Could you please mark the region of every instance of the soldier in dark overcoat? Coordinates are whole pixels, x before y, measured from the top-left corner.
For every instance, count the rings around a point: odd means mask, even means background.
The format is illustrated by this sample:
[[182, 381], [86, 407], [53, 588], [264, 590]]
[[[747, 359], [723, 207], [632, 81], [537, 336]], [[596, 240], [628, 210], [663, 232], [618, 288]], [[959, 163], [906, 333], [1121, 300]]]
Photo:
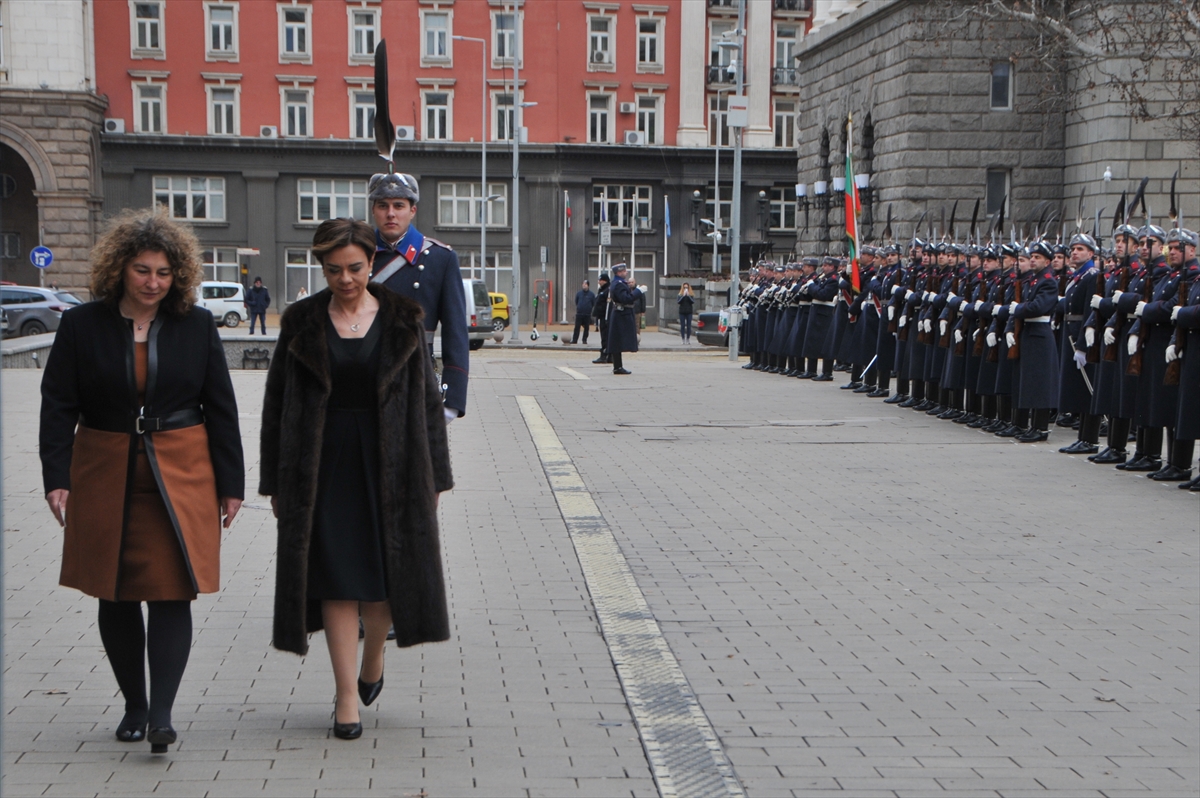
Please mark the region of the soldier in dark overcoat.
[[[1180, 368], [1178, 414], [1176, 421], [1176, 450], [1178, 454], [1175, 465], [1191, 473], [1191, 459], [1194, 453], [1195, 440], [1200, 437], [1200, 263], [1196, 261], [1197, 233], [1186, 229], [1187, 239], [1182, 242], [1187, 263], [1185, 280], [1189, 280], [1186, 302], [1172, 310], [1172, 318], [1178, 331], [1183, 333], [1183, 350], [1178, 349], [1179, 335], [1168, 348], [1166, 358], [1182, 358]], [[1180, 484], [1180, 488], [1200, 491], [1200, 476]]]
[[1078, 233], [1071, 239], [1069, 255], [1071, 269], [1064, 275], [1066, 280], [1064, 292], [1058, 303], [1057, 312], [1061, 318], [1058, 413], [1078, 416], [1080, 423], [1077, 441], [1059, 449], [1061, 453], [1077, 454], [1097, 454], [1101, 417], [1091, 413], [1092, 395], [1097, 377], [1096, 365], [1087, 363], [1088, 344], [1083, 333], [1083, 326], [1099, 277], [1096, 241], [1087, 233]]
[[638, 333], [635, 309], [637, 299], [642, 293], [640, 289], [627, 281], [627, 264], [619, 263], [613, 267], [613, 280], [610, 288], [609, 309], [609, 348], [612, 360], [614, 374], [625, 375], [632, 373], [623, 367], [622, 354], [638, 352]]
[[[1008, 323], [1005, 332], [1009, 346], [1019, 345], [1014, 406], [1031, 412], [1030, 428], [1014, 438], [1020, 442], [1040, 442], [1048, 439], [1049, 412], [1058, 402], [1059, 367], [1056, 340], [1050, 325], [1051, 316], [1058, 302], [1058, 286], [1051, 267], [1052, 251], [1047, 243], [1038, 241], [1030, 247], [1027, 272], [1022, 278], [1024, 282], [1022, 301], [1010, 303]], [[1018, 319], [1023, 323], [1018, 340], [1015, 330]]]

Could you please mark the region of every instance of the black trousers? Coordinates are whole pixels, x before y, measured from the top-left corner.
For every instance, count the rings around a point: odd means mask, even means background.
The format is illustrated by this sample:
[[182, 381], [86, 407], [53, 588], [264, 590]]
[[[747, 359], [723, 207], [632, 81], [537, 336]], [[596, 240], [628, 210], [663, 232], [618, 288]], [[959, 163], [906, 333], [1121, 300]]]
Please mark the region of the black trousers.
[[591, 325], [591, 318], [590, 314], [580, 314], [576, 313], [575, 322], [571, 342], [574, 343], [578, 342], [581, 328], [583, 333], [582, 340], [583, 344], [586, 346], [588, 342], [588, 336]]

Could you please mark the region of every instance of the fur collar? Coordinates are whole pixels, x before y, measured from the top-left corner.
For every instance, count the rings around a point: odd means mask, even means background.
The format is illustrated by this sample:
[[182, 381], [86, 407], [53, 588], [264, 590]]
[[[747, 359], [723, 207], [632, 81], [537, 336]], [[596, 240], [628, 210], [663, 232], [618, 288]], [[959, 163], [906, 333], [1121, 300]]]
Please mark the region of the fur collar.
[[[370, 283], [367, 288], [379, 302], [380, 309], [375, 323], [385, 325], [381, 330], [381, 351], [379, 382], [382, 391], [417, 348], [424, 343], [423, 310], [419, 304], [377, 283]], [[281, 320], [281, 335], [291, 337], [287, 351], [315, 375], [326, 390], [330, 390], [331, 384], [326, 327], [332, 295], [330, 289], [325, 289], [299, 302], [293, 303], [285, 312]]]

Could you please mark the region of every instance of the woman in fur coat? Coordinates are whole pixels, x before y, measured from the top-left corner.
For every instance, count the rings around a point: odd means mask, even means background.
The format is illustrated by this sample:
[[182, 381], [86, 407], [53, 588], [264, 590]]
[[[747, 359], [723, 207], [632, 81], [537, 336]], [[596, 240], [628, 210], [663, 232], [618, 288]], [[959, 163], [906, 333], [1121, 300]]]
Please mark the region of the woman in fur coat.
[[[269, 496], [279, 524], [273, 643], [279, 649], [305, 655], [308, 634], [324, 628], [336, 682], [335, 736], [352, 740], [362, 735], [358, 700], [370, 705], [383, 689], [383, 651], [390, 624], [395, 628], [397, 646], [403, 647], [450, 638], [436, 514], [438, 494], [452, 487], [445, 416], [422, 325], [420, 305], [368, 280], [376, 247], [373, 230], [363, 222], [339, 218], [322, 223], [314, 235], [313, 252], [321, 264], [329, 288], [287, 308], [267, 381], [261, 437], [261, 494]], [[357, 662], [360, 616], [365, 632], [361, 670]]]

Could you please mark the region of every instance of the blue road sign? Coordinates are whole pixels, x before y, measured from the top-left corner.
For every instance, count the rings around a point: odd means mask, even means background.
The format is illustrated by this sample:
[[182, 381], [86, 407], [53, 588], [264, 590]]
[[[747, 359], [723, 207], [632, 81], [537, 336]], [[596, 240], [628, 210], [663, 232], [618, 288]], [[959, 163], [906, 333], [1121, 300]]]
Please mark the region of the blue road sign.
[[48, 248], [40, 245], [30, 251], [30, 260], [34, 266], [40, 269], [46, 269], [53, 263], [54, 257], [53, 252]]

